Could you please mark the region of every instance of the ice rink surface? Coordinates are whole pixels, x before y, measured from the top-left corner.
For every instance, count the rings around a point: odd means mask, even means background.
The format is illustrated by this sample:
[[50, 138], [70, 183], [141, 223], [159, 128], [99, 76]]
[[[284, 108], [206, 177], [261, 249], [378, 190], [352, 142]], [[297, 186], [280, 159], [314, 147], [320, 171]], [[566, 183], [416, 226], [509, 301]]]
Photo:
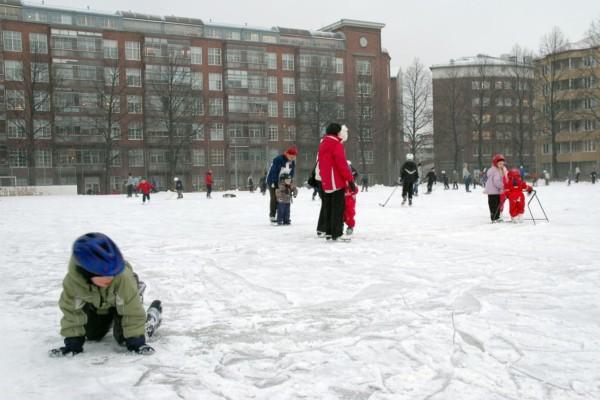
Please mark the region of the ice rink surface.
[[[0, 198], [0, 324], [2, 331], [0, 366], [0, 399], [204, 399], [291, 399], [400, 400], [600, 399], [600, 185], [555, 183], [537, 192], [551, 223], [489, 224], [486, 197], [480, 192], [444, 191], [439, 184], [432, 195], [416, 197], [414, 208], [402, 207], [398, 190], [386, 208], [379, 207], [393, 189], [380, 187], [358, 195], [357, 225], [352, 243], [332, 243], [315, 237], [319, 201], [311, 201], [309, 190], [301, 190], [291, 209], [292, 226], [272, 227], [267, 220], [268, 197], [244, 192], [229, 200], [216, 193], [210, 201], [201, 194], [188, 194], [180, 201], [171, 193], [154, 194], [150, 203], [142, 206], [141, 197], [101, 196]], [[128, 355], [108, 336], [101, 342], [87, 342], [84, 353], [68, 359], [50, 359], [46, 351], [63, 343], [58, 331], [61, 315], [57, 305], [73, 239], [91, 230], [111, 235], [147, 286], [146, 301], [161, 298], [164, 310], [164, 323], [150, 344], [158, 351], [150, 357]]]

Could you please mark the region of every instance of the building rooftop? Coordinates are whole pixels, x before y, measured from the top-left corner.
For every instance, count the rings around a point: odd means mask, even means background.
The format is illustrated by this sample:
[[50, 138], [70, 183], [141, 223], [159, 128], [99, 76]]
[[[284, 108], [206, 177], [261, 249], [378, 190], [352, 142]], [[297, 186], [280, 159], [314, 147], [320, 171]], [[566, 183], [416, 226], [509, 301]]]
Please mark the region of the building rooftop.
[[[437, 64], [430, 67], [430, 69], [466, 66], [511, 66], [515, 64], [515, 58], [510, 55], [504, 55], [500, 57], [494, 57], [483, 54], [479, 54], [475, 56], [463, 57], [455, 59], [451, 59], [448, 63], [442, 64]], [[518, 61], [521, 65], [530, 65], [532, 60], [528, 56]]]
[[384, 28], [386, 24], [376, 22], [348, 19], [342, 19], [332, 24], [330, 24], [318, 30], [323, 31], [334, 31], [339, 29], [343, 27], [352, 27], [372, 29], [380, 30]]

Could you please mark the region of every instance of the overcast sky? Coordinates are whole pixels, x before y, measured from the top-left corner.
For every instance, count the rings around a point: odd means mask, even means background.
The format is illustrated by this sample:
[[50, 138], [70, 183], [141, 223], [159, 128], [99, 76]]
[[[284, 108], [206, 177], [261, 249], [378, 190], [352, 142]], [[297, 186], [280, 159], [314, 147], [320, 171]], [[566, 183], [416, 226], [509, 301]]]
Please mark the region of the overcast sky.
[[393, 70], [399, 67], [405, 68], [417, 56], [427, 66], [446, 62], [450, 59], [482, 53], [496, 56], [509, 51], [516, 42], [530, 49], [538, 50], [541, 36], [558, 25], [572, 42], [582, 39], [591, 21], [600, 17], [600, 0], [377, 0], [132, 0], [45, 0], [46, 5], [63, 6], [83, 9], [87, 6], [100, 11], [130, 10], [149, 14], [194, 17], [213, 22], [270, 27], [275, 26], [310, 29], [317, 29], [343, 18], [368, 20], [385, 23], [383, 31], [383, 46], [391, 53]]

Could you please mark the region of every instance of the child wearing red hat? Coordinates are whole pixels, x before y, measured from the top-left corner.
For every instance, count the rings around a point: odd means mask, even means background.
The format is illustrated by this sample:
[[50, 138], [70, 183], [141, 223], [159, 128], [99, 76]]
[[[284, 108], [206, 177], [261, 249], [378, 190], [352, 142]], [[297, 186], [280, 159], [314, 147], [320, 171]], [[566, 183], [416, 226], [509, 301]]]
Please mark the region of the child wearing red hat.
[[507, 175], [507, 178], [504, 182], [505, 193], [506, 197], [509, 201], [509, 210], [512, 222], [518, 223], [522, 222], [523, 216], [525, 209], [525, 198], [523, 192], [525, 189], [529, 194], [533, 191], [532, 187], [522, 180], [519, 169], [514, 168], [509, 171]]

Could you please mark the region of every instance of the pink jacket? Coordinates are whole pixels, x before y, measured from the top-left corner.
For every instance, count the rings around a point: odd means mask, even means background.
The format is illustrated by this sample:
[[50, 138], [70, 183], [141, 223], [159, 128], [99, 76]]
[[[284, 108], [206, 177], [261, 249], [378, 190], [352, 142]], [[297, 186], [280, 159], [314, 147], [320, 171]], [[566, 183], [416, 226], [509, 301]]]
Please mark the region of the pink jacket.
[[353, 181], [353, 177], [348, 166], [344, 148], [340, 138], [332, 135], [325, 135], [319, 146], [318, 155], [318, 175], [321, 179], [322, 190], [329, 193], [345, 188], [349, 182]]

